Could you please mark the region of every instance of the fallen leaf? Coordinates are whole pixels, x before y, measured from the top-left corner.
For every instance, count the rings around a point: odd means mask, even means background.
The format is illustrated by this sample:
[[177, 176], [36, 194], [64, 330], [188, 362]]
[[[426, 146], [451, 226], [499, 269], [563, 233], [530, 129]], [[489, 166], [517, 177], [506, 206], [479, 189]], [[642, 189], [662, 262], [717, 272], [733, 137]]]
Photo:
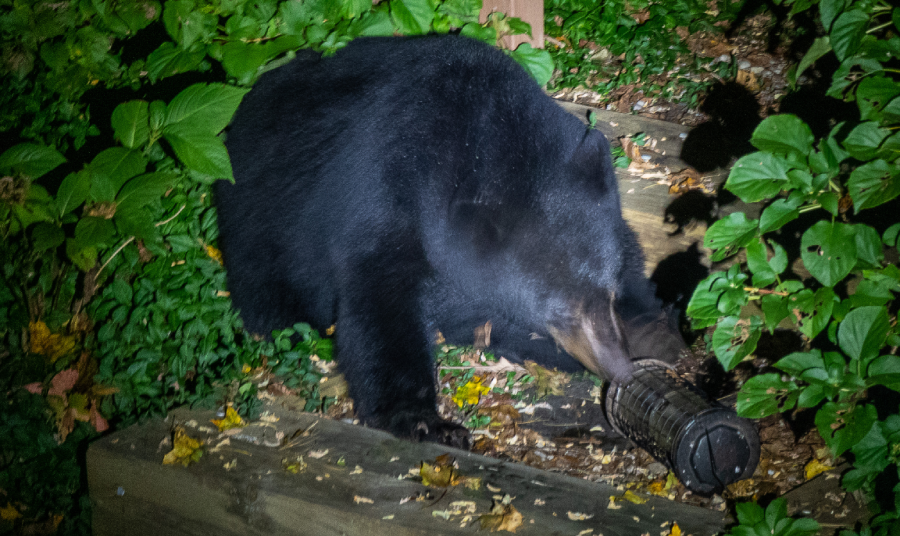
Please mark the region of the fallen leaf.
[[486, 321], [484, 325], [477, 326], [474, 331], [474, 343], [473, 345], [476, 350], [481, 350], [490, 346], [490, 341], [492, 326], [491, 321]]
[[223, 264], [223, 260], [221, 251], [215, 247], [208, 244], [205, 249], [207, 254], [210, 258], [216, 262], [221, 265]]
[[453, 401], [461, 408], [465, 405], [474, 405], [478, 403], [481, 396], [489, 392], [489, 387], [482, 385], [482, 378], [478, 376], [474, 376], [465, 384], [458, 387], [452, 398]]
[[52, 363], [73, 351], [77, 343], [77, 337], [73, 336], [52, 333], [46, 324], [43, 321], [29, 322], [29, 351], [32, 353], [42, 355], [49, 358]]
[[589, 520], [595, 516], [592, 514], [587, 514], [578, 512], [574, 512], [568, 511], [567, 515], [570, 520], [576, 521], [580, 521]]
[[202, 455], [203, 451], [203, 441], [189, 437], [186, 433], [183, 428], [179, 426], [174, 430], [173, 445], [172, 450], [166, 454], [163, 460], [163, 465], [173, 465], [179, 463], [186, 467], [192, 463], [198, 461]]
[[239, 428], [246, 426], [237, 412], [232, 406], [228, 406], [226, 410], [226, 416], [222, 419], [215, 419], [210, 421], [221, 431], [224, 431], [232, 429]]
[[12, 522], [23, 515], [8, 501], [6, 507], [0, 508], [0, 517], [1, 519]]
[[355, 495], [353, 501], [354, 499], [354, 503], [359, 504], [374, 504], [373, 500], [369, 498]]
[[805, 474], [807, 481], [822, 473], [834, 469], [834, 467], [823, 463], [816, 459], [812, 459], [805, 467]]
[[552, 371], [542, 367], [533, 361], [525, 361], [524, 365], [526, 369], [533, 378], [538, 397], [542, 397], [551, 395], [563, 396], [565, 394], [564, 387], [569, 381], [569, 375], [565, 373], [556, 371]]
[[521, 513], [510, 504], [504, 504], [504, 501], [500, 501], [494, 500], [491, 510], [491, 513], [480, 516], [481, 529], [490, 529], [492, 532], [497, 531], [506, 531], [514, 533], [522, 525], [523, 517]]
[[308, 466], [301, 455], [298, 455], [293, 458], [286, 458], [282, 460], [282, 466], [283, 470], [290, 473], [295, 474], [305, 471]]

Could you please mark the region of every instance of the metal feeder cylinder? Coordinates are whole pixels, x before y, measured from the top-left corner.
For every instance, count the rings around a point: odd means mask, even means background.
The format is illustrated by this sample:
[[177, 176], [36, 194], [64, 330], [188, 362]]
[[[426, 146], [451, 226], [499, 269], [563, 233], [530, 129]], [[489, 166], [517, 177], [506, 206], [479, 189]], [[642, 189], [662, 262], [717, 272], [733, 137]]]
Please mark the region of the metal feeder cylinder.
[[632, 380], [623, 386], [612, 382], [606, 392], [605, 405], [607, 418], [614, 428], [670, 468], [689, 490], [706, 495], [721, 491], [727, 484], [751, 477], [759, 461], [760, 447], [758, 432], [754, 424], [740, 417], [732, 410], [710, 399], [696, 387], [677, 376], [666, 363], [652, 359], [636, 360]]

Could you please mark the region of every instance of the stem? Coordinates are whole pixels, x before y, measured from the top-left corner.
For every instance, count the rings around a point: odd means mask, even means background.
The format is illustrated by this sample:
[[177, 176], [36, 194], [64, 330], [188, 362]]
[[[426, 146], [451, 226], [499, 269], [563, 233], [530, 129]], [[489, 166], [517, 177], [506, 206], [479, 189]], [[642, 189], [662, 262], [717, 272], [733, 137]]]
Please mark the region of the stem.
[[886, 27], [893, 26], [893, 21], [885, 23], [872, 28], [866, 31], [866, 34], [870, 34], [880, 30]]
[[777, 291], [752, 287], [744, 287], [743, 291], [757, 293], [763, 295], [768, 295], [789, 296], [791, 293], [781, 291]]

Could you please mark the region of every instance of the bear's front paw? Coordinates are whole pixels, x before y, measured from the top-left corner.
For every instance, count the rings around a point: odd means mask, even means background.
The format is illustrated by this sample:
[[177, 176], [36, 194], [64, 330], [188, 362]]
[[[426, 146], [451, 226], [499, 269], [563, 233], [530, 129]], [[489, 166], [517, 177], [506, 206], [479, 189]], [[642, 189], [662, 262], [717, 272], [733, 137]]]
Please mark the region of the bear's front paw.
[[465, 450], [471, 449], [471, 436], [468, 430], [462, 426], [448, 421], [438, 419], [430, 422], [420, 421], [413, 430], [413, 436], [416, 440], [441, 443], [453, 447]]
[[449, 446], [466, 450], [471, 448], [471, 437], [469, 431], [462, 426], [442, 419], [436, 415], [424, 415], [418, 412], [399, 412], [392, 416], [388, 429], [395, 436], [409, 438], [419, 442], [423, 441], [439, 443]]

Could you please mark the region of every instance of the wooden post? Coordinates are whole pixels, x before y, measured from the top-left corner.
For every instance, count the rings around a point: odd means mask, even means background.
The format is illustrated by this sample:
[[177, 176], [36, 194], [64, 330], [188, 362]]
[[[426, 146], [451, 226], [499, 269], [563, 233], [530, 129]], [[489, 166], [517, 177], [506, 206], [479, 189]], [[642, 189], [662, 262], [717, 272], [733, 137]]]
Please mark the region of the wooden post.
[[524, 42], [529, 42], [533, 48], [543, 48], [544, 34], [544, 0], [484, 0], [480, 18], [483, 23], [492, 11], [499, 11], [511, 17], [517, 17], [530, 24], [532, 31], [531, 39], [526, 35], [506, 36], [502, 40], [504, 47], [513, 50]]

